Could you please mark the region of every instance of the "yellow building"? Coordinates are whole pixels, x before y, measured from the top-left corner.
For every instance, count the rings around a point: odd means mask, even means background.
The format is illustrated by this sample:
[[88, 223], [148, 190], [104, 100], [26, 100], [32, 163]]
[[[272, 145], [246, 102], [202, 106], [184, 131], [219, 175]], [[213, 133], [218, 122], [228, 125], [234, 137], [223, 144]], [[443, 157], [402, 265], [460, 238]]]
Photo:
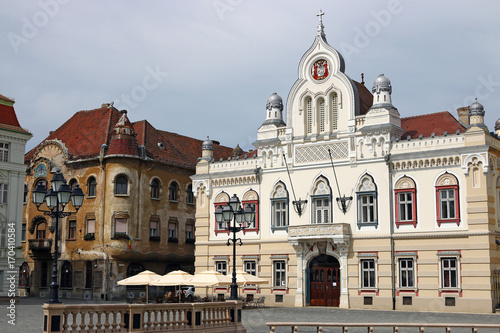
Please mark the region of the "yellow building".
[[[244, 244], [237, 247], [236, 267], [269, 280], [268, 284], [240, 288], [240, 296], [254, 298], [263, 296], [267, 306], [334, 306], [349, 308], [492, 313], [500, 300], [500, 139], [500, 121], [496, 125], [496, 133], [489, 133], [484, 123], [484, 107], [477, 101], [468, 107], [459, 109], [459, 121], [448, 112], [403, 118], [392, 102], [392, 84], [383, 73], [375, 78], [372, 90], [346, 76], [343, 56], [327, 43], [320, 14], [318, 30], [313, 43], [300, 60], [297, 81], [293, 84], [285, 104], [277, 94], [271, 95], [266, 106], [264, 123], [257, 131], [256, 152], [222, 161], [213, 158], [210, 141], [203, 143], [203, 156], [197, 165], [192, 187], [197, 198], [195, 267], [197, 272], [212, 268], [231, 275], [233, 266], [232, 247], [227, 246], [229, 234], [224, 224], [216, 224], [214, 210], [236, 193], [243, 204], [251, 204], [257, 211], [256, 221], [238, 234]], [[227, 295], [228, 289], [216, 289], [216, 293]]]
[[[85, 194], [83, 205], [76, 214], [59, 220], [59, 231], [60, 237], [58, 266], [59, 298], [112, 299], [125, 297], [126, 288], [117, 286], [117, 281], [147, 269], [162, 275], [175, 269], [194, 270], [194, 252], [195, 204], [190, 177], [194, 172], [197, 158], [200, 154], [202, 141], [169, 132], [158, 130], [145, 120], [132, 123], [128, 119], [126, 111], [119, 111], [109, 104], [103, 104], [101, 108], [78, 112], [24, 156], [29, 170], [25, 180], [25, 200], [23, 214], [23, 227], [25, 237], [23, 253], [25, 260], [20, 269], [20, 294], [44, 297], [48, 297], [53, 261], [55, 221], [40, 212], [32, 201], [32, 192], [37, 184], [49, 184], [54, 172], [59, 169], [72, 189], [78, 184]], [[232, 152], [222, 146], [219, 151]], [[65, 210], [74, 211], [70, 203]], [[141, 296], [135, 290], [133, 297]], [[47, 209], [44, 203], [40, 208]]]

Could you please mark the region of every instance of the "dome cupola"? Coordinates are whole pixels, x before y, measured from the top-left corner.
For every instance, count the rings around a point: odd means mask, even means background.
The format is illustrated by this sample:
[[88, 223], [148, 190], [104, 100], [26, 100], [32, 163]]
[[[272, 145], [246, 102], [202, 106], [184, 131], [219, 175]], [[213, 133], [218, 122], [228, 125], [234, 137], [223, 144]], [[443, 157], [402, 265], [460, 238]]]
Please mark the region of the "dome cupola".
[[281, 97], [275, 92], [269, 97], [267, 102], [266, 107], [267, 110], [271, 110], [274, 108], [276, 108], [280, 110], [281, 112], [283, 109], [283, 102]]
[[375, 80], [372, 88], [373, 98], [373, 104], [372, 109], [382, 106], [392, 106], [392, 101], [391, 97], [392, 91], [392, 86], [390, 80], [384, 74], [380, 74]]
[[207, 138], [202, 144], [202, 159], [203, 159], [210, 162], [211, 161], [213, 160], [214, 150], [214, 144], [212, 140], [207, 136]]
[[474, 126], [482, 128], [485, 128], [484, 119], [485, 111], [483, 105], [477, 101], [477, 97], [474, 102], [469, 106], [469, 110], [470, 126]]
[[214, 145], [212, 139], [211, 141], [207, 135], [207, 139], [202, 143], [202, 149], [203, 151], [207, 150], [212, 151], [214, 150]]

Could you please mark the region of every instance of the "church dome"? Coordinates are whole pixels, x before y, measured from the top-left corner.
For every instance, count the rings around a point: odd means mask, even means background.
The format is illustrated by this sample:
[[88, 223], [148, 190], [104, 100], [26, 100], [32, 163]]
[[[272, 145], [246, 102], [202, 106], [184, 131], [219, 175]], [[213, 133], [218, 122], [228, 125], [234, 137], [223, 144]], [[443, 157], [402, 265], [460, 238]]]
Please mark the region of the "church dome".
[[476, 97], [476, 99], [475, 102], [470, 105], [469, 108], [469, 115], [472, 116], [484, 116], [485, 113], [483, 105], [478, 102]]
[[373, 93], [383, 91], [389, 91], [389, 93], [392, 93], [392, 88], [390, 80], [384, 74], [380, 74], [375, 80], [373, 85], [372, 92]]
[[273, 108], [278, 108], [281, 112], [283, 109], [283, 103], [282, 99], [277, 93], [273, 93], [268, 99], [266, 106], [267, 111], [268, 110], [270, 110]]
[[213, 151], [214, 149], [214, 145], [212, 139], [211, 141], [207, 135], [207, 139], [202, 143], [202, 150], [206, 150]]

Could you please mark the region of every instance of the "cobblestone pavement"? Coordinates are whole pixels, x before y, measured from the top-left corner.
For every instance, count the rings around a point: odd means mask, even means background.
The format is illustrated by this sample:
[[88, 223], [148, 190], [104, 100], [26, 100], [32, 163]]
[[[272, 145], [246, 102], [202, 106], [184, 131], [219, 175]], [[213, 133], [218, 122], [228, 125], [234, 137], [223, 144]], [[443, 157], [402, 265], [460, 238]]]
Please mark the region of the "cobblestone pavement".
[[[416, 312], [386, 311], [344, 309], [315, 307], [299, 308], [284, 308], [273, 307], [269, 308], [244, 309], [243, 314], [243, 323], [248, 333], [265, 333], [270, 331], [265, 322], [297, 322], [301, 321], [310, 322], [396, 322], [441, 323], [471, 323], [500, 324], [500, 314], [454, 314], [446, 313]], [[8, 323], [8, 303], [0, 303], [0, 333], [29, 333], [42, 332], [43, 312], [41, 306], [48, 299], [32, 298], [22, 298], [16, 304], [16, 326]], [[122, 303], [120, 302], [102, 302], [64, 299], [65, 304], [85, 304], [98, 303], [103, 304]], [[316, 332], [316, 328], [307, 328], [301, 327], [298, 332]], [[427, 329], [424, 333], [444, 333], [442, 329]], [[367, 329], [349, 329], [349, 333], [365, 333]], [[328, 329], [324, 328], [323, 332], [333, 332], [340, 333], [340, 328], [335, 328]], [[418, 333], [418, 329], [399, 329], [403, 333], [407, 332]], [[499, 330], [480, 330], [479, 333], [499, 333]], [[376, 328], [374, 333], [383, 332], [389, 332], [390, 329]], [[275, 332], [290, 332], [290, 328], [279, 328]], [[469, 333], [470, 329], [451, 332], [454, 333]]]

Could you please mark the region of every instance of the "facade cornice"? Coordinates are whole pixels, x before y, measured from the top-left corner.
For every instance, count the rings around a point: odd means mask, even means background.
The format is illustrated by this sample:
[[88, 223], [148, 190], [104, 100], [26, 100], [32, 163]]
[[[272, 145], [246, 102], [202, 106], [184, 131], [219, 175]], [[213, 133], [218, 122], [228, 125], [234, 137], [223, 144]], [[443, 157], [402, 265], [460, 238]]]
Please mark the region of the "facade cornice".
[[[478, 236], [499, 235], [499, 232], [483, 231], [485, 232], [468, 232], [442, 232], [428, 233], [394, 234], [392, 238], [399, 239], [414, 239], [425, 238], [429, 239], [440, 238], [464, 238], [474, 236]], [[375, 236], [352, 236], [352, 240], [361, 239], [389, 239], [392, 237], [389, 235], [377, 235]]]

